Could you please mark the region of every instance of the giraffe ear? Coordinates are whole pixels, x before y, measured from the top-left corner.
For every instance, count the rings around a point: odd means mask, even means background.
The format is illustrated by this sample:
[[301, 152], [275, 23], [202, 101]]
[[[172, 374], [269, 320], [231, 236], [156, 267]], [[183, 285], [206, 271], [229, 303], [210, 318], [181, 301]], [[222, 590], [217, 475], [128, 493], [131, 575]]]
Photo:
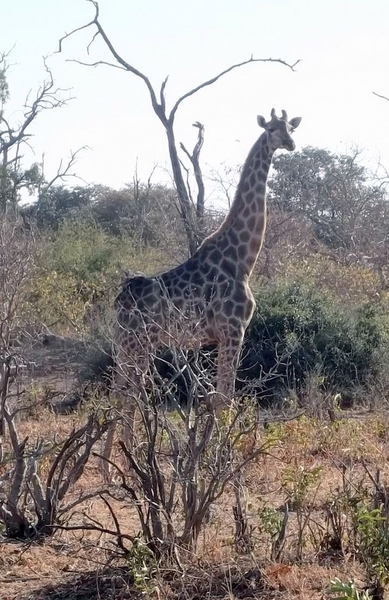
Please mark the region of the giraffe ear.
[[257, 116], [257, 121], [259, 126], [266, 129], [266, 121], [264, 117], [260, 115]]
[[302, 119], [301, 117], [295, 117], [290, 120], [289, 123], [294, 129], [298, 127]]

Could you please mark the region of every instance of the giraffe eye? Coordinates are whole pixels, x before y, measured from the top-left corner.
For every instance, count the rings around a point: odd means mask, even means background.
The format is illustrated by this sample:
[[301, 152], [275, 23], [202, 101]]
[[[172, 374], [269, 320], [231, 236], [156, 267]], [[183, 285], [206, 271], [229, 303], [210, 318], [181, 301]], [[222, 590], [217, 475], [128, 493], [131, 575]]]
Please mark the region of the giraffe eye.
[[269, 133], [273, 133], [275, 130], [275, 128], [269, 128], [268, 131]]

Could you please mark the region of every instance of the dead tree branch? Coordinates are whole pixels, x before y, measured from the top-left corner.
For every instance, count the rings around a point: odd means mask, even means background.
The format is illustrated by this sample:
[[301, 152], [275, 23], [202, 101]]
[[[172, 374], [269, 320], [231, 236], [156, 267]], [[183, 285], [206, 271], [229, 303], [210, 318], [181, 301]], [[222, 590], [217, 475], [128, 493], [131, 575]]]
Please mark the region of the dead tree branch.
[[[196, 217], [198, 226], [202, 232], [204, 225], [205, 195], [205, 188], [199, 159], [201, 150], [204, 143], [204, 125], [199, 122], [195, 122], [192, 126], [198, 128], [198, 139], [191, 155], [182, 142], [180, 146], [188, 157], [193, 167], [194, 175], [196, 180], [198, 193], [197, 192], [196, 213]], [[188, 188], [189, 190], [189, 183]]]
[[[281, 59], [265, 58], [256, 58], [252, 56], [247, 60], [232, 65], [206, 81], [198, 85], [184, 94], [176, 100], [170, 111], [167, 111], [165, 94], [168, 77], [164, 79], [157, 93], [147, 76], [133, 65], [128, 62], [118, 53], [100, 21], [99, 3], [95, 0], [86, 0], [93, 5], [95, 12], [94, 18], [88, 23], [73, 30], [59, 39], [58, 52], [62, 51], [64, 41], [79, 32], [90, 28], [94, 29], [92, 38], [87, 47], [88, 54], [91, 46], [99, 35], [115, 60], [115, 64], [104, 61], [96, 61], [92, 63], [80, 63], [80, 61], [73, 61], [88, 66], [95, 67], [101, 65], [113, 66], [124, 70], [134, 75], [142, 80], [147, 88], [153, 110], [161, 122], [167, 135], [169, 155], [177, 194], [179, 201], [179, 213], [184, 225], [185, 232], [187, 237], [190, 255], [194, 253], [202, 239], [202, 220], [204, 197], [204, 186], [199, 163], [199, 157], [202, 144], [203, 128], [199, 127], [199, 139], [193, 155], [195, 159], [195, 176], [198, 189], [197, 199], [198, 205], [194, 206], [184, 178], [175, 137], [174, 126], [174, 121], [177, 110], [184, 100], [192, 96], [204, 88], [213, 84], [230, 72], [252, 63], [277, 63], [294, 70], [299, 61], [291, 64]], [[196, 128], [200, 125], [196, 123]]]
[[[70, 177], [75, 178], [79, 178], [74, 172], [70, 173], [70, 169], [72, 169], [75, 164], [77, 160], [78, 154], [84, 150], [89, 149], [89, 146], [84, 146], [75, 151], [71, 151], [68, 161], [64, 165], [63, 160], [61, 160], [56, 173], [52, 179], [44, 182], [44, 184], [39, 186], [39, 194], [41, 195], [45, 193], [58, 181], [62, 181], [66, 178]], [[42, 162], [42, 172], [44, 175], [44, 156]]]

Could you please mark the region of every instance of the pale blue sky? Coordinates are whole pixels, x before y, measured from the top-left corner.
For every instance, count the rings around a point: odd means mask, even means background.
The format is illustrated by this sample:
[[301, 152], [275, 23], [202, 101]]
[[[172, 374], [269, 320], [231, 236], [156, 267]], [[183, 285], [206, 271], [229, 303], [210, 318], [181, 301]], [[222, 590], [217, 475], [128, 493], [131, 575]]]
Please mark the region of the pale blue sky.
[[[260, 132], [256, 123], [256, 114], [268, 116], [273, 105], [278, 111], [285, 108], [290, 116], [302, 116], [303, 120], [295, 135], [297, 149], [310, 145], [345, 153], [355, 144], [364, 149], [365, 162], [371, 166], [380, 158], [389, 170], [389, 103], [374, 96], [372, 90], [389, 96], [389, 3], [385, 0], [168, 0], [100, 0], [101, 21], [116, 48], [127, 61], [145, 73], [157, 87], [168, 73], [167, 101], [171, 103], [180, 95], [234, 63], [253, 56], [280, 58], [292, 63], [301, 58], [295, 73], [277, 64], [252, 64], [232, 73], [185, 102], [177, 116], [177, 140], [192, 148], [197, 131], [190, 125], [199, 119], [206, 126], [206, 139], [202, 157], [204, 168], [241, 164]], [[161, 165], [153, 180], [167, 180], [163, 168], [169, 166], [164, 131], [151, 108], [147, 91], [141, 81], [128, 73], [106, 67], [90, 69], [65, 60], [72, 58], [87, 60], [85, 49], [92, 32], [82, 32], [64, 42], [64, 52], [51, 57], [49, 61], [57, 86], [71, 89], [74, 100], [66, 107], [41, 115], [34, 127], [33, 143], [37, 161], [45, 151], [47, 176], [53, 175], [59, 160], [81, 146], [88, 145], [92, 149], [83, 151], [75, 170], [86, 181], [119, 187], [132, 179], [136, 162], [141, 177], [146, 178], [155, 164]], [[18, 111], [29, 89], [34, 90], [43, 78], [42, 56], [52, 53], [57, 47], [57, 41], [63, 34], [85, 23], [93, 17], [93, 6], [84, 0], [0, 0], [1, 26], [0, 50], [7, 51], [15, 45], [10, 60], [14, 65], [8, 74], [12, 97], [9, 107], [13, 120], [21, 116]], [[93, 44], [90, 60], [111, 59], [101, 43]]]

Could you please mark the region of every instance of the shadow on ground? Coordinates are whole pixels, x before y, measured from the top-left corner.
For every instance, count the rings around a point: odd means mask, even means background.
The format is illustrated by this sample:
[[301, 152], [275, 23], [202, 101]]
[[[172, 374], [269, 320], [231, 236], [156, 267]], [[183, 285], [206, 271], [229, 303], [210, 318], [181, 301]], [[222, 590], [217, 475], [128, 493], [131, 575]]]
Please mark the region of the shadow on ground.
[[269, 588], [265, 588], [261, 573], [257, 568], [241, 571], [236, 567], [208, 567], [193, 569], [183, 574], [177, 570], [161, 571], [155, 580], [150, 580], [143, 590], [135, 584], [128, 570], [124, 568], [118, 569], [108, 569], [99, 573], [93, 572], [81, 573], [60, 583], [50, 584], [25, 596], [19, 594], [15, 600], [89, 600], [94, 597], [103, 600], [122, 600], [129, 599], [136, 600], [147, 597], [149, 592], [154, 592], [158, 597], [174, 600], [192, 600], [236, 598], [265, 598], [269, 600], [277, 598], [277, 594]]

